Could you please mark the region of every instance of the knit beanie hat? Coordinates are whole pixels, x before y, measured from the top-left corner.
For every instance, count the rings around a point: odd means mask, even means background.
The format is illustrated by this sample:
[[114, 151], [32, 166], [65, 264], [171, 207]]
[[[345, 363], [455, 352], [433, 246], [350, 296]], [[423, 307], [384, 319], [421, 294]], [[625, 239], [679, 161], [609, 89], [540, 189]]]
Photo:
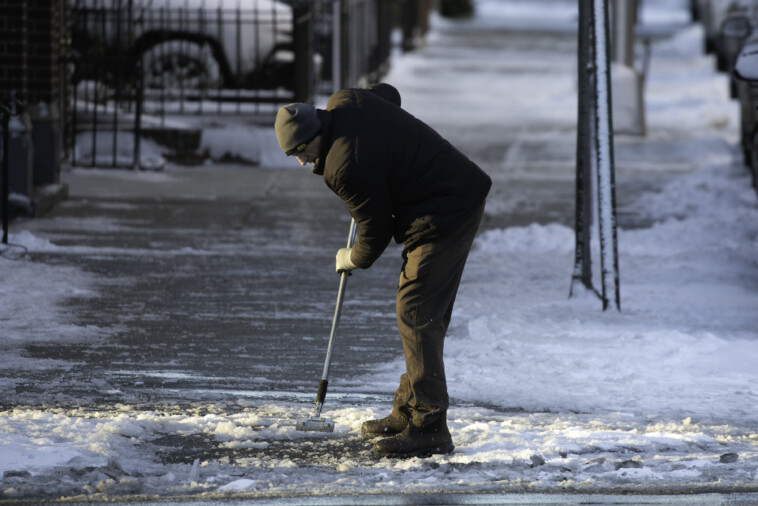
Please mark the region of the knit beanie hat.
[[275, 130], [278, 142], [281, 148], [287, 155], [294, 154], [297, 149], [311, 141], [317, 136], [321, 129], [321, 123], [314, 107], [310, 105], [301, 103], [293, 103], [280, 108], [277, 114], [275, 122]]

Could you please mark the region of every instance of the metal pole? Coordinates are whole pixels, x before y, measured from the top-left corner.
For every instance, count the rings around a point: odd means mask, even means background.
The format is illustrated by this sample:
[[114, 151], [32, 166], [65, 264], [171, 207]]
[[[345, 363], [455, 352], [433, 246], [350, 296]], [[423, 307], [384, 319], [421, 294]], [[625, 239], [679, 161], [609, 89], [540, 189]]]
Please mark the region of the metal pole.
[[593, 53], [596, 72], [595, 85], [595, 136], [597, 168], [600, 239], [601, 254], [602, 287], [603, 309], [607, 309], [610, 303], [609, 298], [612, 292], [616, 307], [620, 311], [620, 300], [617, 241], [615, 191], [612, 107], [610, 65], [610, 45], [608, 7], [608, 0], [594, 0], [592, 17], [594, 49]]
[[578, 57], [578, 91], [576, 165], [575, 245], [575, 260], [569, 296], [573, 296], [578, 283], [592, 291], [591, 250], [590, 246], [592, 217], [592, 137], [592, 86], [594, 71], [592, 55], [591, 28], [591, 0], [579, 0]]
[[[319, 384], [316, 402], [316, 412], [315, 416], [319, 417], [324, 403], [328, 384], [328, 379], [335, 339], [340, 320], [348, 276], [350, 275], [349, 270], [341, 273], [340, 278], [340, 282], [337, 299], [327, 350], [322, 376]], [[356, 224], [354, 218], [351, 222], [347, 243], [349, 249], [354, 244], [356, 233]]]
[[295, 102], [312, 103], [314, 90], [313, 39], [313, 10], [309, 3], [297, 3], [293, 8], [293, 43], [295, 56], [293, 89]]
[[341, 77], [341, 0], [335, 0], [332, 4], [332, 15], [333, 19], [332, 38], [332, 88], [333, 92], [337, 92], [342, 88]]
[[11, 111], [7, 106], [3, 105], [0, 108], [0, 114], [2, 114], [3, 137], [2, 182], [2, 201], [1, 205], [2, 221], [2, 243], [8, 245], [9, 203], [9, 123]]
[[68, 93], [68, 79], [67, 68], [69, 61], [69, 56], [70, 38], [65, 28], [67, 25], [67, 3], [61, 1], [59, 4], [59, 22], [58, 37], [59, 41], [58, 48], [59, 57], [58, 66], [59, 90], [59, 123], [58, 140], [62, 149], [63, 156], [67, 158], [69, 150], [66, 136], [66, 132], [68, 124], [67, 119]]
[[637, 17], [637, 4], [636, 0], [615, 0], [615, 7], [613, 11], [613, 56], [612, 60], [625, 66], [632, 68], [634, 67], [634, 56], [635, 36], [634, 29], [636, 25]]
[[139, 170], [141, 162], [141, 152], [142, 120], [144, 101], [144, 70], [142, 56], [137, 56], [135, 63], [136, 68], [135, 113], [133, 158], [132, 165], [134, 170]]

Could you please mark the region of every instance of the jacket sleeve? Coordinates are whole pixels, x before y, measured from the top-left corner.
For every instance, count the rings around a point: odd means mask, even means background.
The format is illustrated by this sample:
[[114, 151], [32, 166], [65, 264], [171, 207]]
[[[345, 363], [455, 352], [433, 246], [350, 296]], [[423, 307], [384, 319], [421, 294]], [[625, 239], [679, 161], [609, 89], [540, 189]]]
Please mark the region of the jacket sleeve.
[[351, 216], [355, 219], [357, 227], [357, 237], [351, 255], [351, 260], [357, 267], [367, 269], [376, 261], [386, 248], [392, 238], [394, 222], [391, 200], [387, 181], [380, 177], [381, 171], [371, 170], [371, 167], [348, 164], [338, 171], [339, 175], [335, 181], [335, 191], [348, 206]]

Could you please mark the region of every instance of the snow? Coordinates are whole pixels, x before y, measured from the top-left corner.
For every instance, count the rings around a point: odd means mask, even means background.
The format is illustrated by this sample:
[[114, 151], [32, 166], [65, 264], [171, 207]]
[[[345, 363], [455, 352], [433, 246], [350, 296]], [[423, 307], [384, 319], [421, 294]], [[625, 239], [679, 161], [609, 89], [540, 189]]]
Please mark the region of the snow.
[[[758, 384], [754, 367], [758, 362], [758, 203], [746, 171], [736, 160], [738, 117], [725, 77], [714, 72], [711, 58], [700, 53], [702, 29], [688, 26], [672, 39], [655, 45], [645, 93], [650, 144], [687, 139], [683, 150], [663, 148], [661, 167], [681, 171], [660, 193], [645, 193], [631, 208], [654, 223], [651, 227], [619, 230], [622, 311], [602, 311], [594, 293], [567, 298], [573, 261], [574, 231], [559, 222], [484, 231], [477, 239], [464, 275], [446, 348], [448, 381], [453, 402], [448, 419], [456, 446], [455, 454], [397, 461], [366, 459], [348, 446], [366, 418], [383, 415], [384, 405], [355, 403], [355, 407], [327, 407], [323, 414], [337, 424], [333, 436], [296, 432], [294, 421], [312, 413], [309, 403], [268, 403], [252, 395], [231, 406], [221, 402], [193, 410], [140, 410], [128, 405], [93, 408], [56, 406], [12, 408], [0, 410], [0, 499], [42, 492], [52, 496], [78, 493], [102, 498], [138, 494], [195, 494], [201, 497], [279, 494], [330, 494], [436, 492], [542, 492], [615, 490], [634, 491], [753, 490], [758, 476]], [[456, 67], [464, 60], [476, 62], [481, 56], [451, 47], [453, 61], [430, 81], [426, 71], [439, 63], [418, 53], [396, 58], [387, 80], [400, 88], [405, 108], [434, 125], [451, 124], [450, 111], [435, 102], [446, 86], [463, 89], [452, 122], [463, 131], [503, 123], [535, 129], [530, 134], [564, 141], [576, 113], [574, 64], [548, 54], [537, 60], [506, 47], [504, 61], [492, 62], [493, 78], [477, 82]], [[13, 343], [33, 342], [53, 333], [63, 340], [86, 342], [118, 330], [76, 326], [65, 311], [67, 300], [96, 296], [102, 288], [96, 275], [70, 266], [0, 258], [0, 297], [3, 358], [0, 367], [40, 370], [67, 364], [22, 357]], [[574, 22], [574, 2], [552, 0], [548, 11], [532, 6], [537, 2], [480, 0], [476, 23], [491, 27], [504, 18], [514, 25], [537, 18], [556, 24]], [[166, 437], [195, 437], [231, 450], [262, 449], [232, 463], [227, 457], [161, 464], [144, 450]], [[270, 132], [259, 131], [254, 142], [239, 133], [205, 138], [205, 147], [256, 158], [272, 168], [289, 168]], [[9, 240], [33, 252], [84, 251], [26, 231], [13, 232]], [[373, 374], [351, 380], [351, 384], [371, 383], [391, 393], [403, 363], [378, 364]], [[682, 23], [687, 1], [654, 2], [645, 18], [662, 23]], [[264, 452], [288, 444], [325, 447], [322, 460], [306, 464], [293, 452]], [[455, 24], [435, 18], [427, 49], [432, 52]], [[157, 184], [173, 177], [170, 173], [139, 174], [140, 184]], [[516, 149], [499, 164], [505, 170], [520, 157]], [[520, 73], [494, 79], [496, 70], [521, 68]], [[500, 96], [507, 115], [492, 107], [491, 96]], [[119, 227], [118, 223], [91, 221], [91, 227]], [[2, 379], [0, 387], [7, 394], [15, 385]], [[652, 164], [634, 169], [654, 172], [659, 166]], [[148, 251], [123, 249], [119, 253], [144, 254]], [[334, 396], [352, 394], [336, 387]], [[189, 249], [182, 254], [206, 254]]]

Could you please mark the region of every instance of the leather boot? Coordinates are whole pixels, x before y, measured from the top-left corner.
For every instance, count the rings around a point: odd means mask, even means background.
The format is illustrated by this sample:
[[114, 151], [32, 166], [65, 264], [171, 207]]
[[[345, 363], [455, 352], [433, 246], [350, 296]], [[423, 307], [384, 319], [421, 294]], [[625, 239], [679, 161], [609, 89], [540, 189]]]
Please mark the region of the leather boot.
[[393, 436], [403, 431], [408, 425], [408, 418], [400, 412], [393, 409], [392, 413], [385, 418], [368, 420], [363, 423], [361, 427], [362, 434], [366, 437], [389, 436]]
[[378, 441], [373, 448], [373, 453], [377, 458], [390, 457], [406, 458], [411, 457], [427, 457], [434, 454], [440, 454], [453, 453], [454, 445], [446, 423], [446, 415], [444, 414], [434, 422], [425, 426], [419, 427], [409, 423], [403, 431], [392, 437]]

